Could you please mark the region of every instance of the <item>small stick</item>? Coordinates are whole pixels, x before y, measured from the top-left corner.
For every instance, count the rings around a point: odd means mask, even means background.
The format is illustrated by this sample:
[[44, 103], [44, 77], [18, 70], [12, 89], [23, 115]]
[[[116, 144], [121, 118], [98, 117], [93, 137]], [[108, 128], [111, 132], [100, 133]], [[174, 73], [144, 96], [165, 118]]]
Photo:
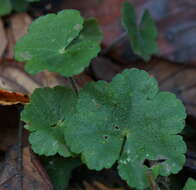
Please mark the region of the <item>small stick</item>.
[[23, 123], [21, 120], [19, 123], [18, 138], [18, 172], [17, 172], [18, 174], [19, 186], [18, 186], [20, 190], [23, 190], [23, 149], [22, 145], [23, 131]]
[[77, 96], [79, 93], [79, 89], [77, 84], [73, 77], [70, 77], [68, 78], [70, 83], [76, 94]]

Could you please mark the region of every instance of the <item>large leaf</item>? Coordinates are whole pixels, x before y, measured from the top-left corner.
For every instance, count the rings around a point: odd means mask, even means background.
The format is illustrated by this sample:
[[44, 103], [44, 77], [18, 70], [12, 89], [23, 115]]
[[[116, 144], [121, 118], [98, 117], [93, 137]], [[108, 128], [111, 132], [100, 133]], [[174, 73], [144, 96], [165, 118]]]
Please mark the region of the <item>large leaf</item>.
[[183, 190], [195, 190], [196, 188], [196, 180], [195, 180], [191, 178], [190, 177], [187, 181], [185, 186]]
[[12, 9], [12, 6], [10, 0], [0, 0], [0, 16], [2, 16], [10, 13]]
[[29, 139], [31, 144], [34, 151], [35, 152], [41, 155], [53, 155], [57, 153], [65, 157], [67, 157], [71, 155], [64, 141], [62, 125], [64, 121], [66, 123], [73, 114], [75, 110], [76, 99], [75, 94], [72, 90], [61, 87], [55, 87], [54, 89], [48, 88], [36, 89], [31, 97], [30, 104], [26, 105], [24, 110], [22, 113], [22, 117], [21, 119], [27, 123], [26, 128], [31, 131]]
[[91, 59], [96, 56], [100, 49], [99, 45], [101, 38], [101, 34], [95, 20], [88, 20], [84, 22], [83, 18], [80, 15], [79, 11], [75, 10], [65, 10], [55, 14], [50, 14], [41, 17], [34, 21], [32, 25], [30, 26], [28, 34], [21, 39], [17, 44], [15, 50], [15, 56], [17, 60], [27, 62], [26, 67], [26, 71], [32, 74], [45, 70], [47, 70], [60, 73], [64, 76], [70, 76], [78, 74], [83, 71], [85, 67], [89, 64]]
[[144, 13], [142, 17], [141, 22], [139, 25], [137, 23], [135, 9], [130, 3], [126, 2], [123, 4], [122, 15], [122, 21], [123, 25], [127, 32], [130, 39], [131, 44], [133, 51], [147, 61], [149, 60], [151, 55], [157, 53], [158, 51], [158, 47], [156, 41], [158, 34], [155, 23], [153, 19], [147, 10]]
[[[176, 99], [175, 95], [168, 92], [160, 92], [157, 86], [157, 82], [144, 71], [135, 69], [125, 71], [115, 77], [111, 83], [107, 83], [103, 81], [88, 84], [80, 93], [77, 108], [77, 112], [73, 118], [68, 121], [65, 131], [65, 139], [71, 150], [76, 153], [81, 153], [83, 159], [89, 168], [99, 170], [103, 168], [110, 168], [118, 159], [118, 168], [120, 176], [127, 181], [130, 186], [135, 187], [139, 189], [143, 189], [148, 186], [148, 175], [150, 172], [154, 175], [168, 175], [171, 173], [177, 173], [183, 166], [185, 159], [184, 155], [186, 147], [181, 137], [177, 135], [184, 127], [184, 120], [186, 116], [184, 107], [180, 101]], [[150, 168], [143, 164], [146, 159], [155, 164]], [[156, 162], [160, 160], [165, 160], [162, 162]]]

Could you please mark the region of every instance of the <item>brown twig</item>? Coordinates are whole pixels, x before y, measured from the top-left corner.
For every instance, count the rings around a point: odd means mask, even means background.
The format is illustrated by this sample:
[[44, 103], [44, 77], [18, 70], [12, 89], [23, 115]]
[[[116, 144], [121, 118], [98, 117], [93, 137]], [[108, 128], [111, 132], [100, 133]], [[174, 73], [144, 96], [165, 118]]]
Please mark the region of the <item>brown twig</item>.
[[17, 166], [18, 172], [17, 170], [18, 175], [17, 173], [19, 183], [18, 184], [18, 188], [21, 190], [23, 190], [23, 149], [22, 145], [23, 131], [23, 123], [21, 120], [19, 123], [18, 138], [18, 168]]

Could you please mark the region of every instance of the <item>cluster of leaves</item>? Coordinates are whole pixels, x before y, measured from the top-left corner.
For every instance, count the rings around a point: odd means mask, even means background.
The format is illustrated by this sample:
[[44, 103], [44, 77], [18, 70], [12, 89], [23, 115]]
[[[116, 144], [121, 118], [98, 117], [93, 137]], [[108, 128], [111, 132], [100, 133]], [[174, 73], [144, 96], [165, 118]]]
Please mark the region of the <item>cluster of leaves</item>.
[[[58, 154], [65, 158], [81, 156], [82, 162], [86, 164], [89, 169], [100, 170], [104, 168], [110, 168], [114, 163], [118, 163], [118, 171], [120, 176], [132, 187], [139, 189], [144, 189], [150, 185], [149, 180], [149, 176], [155, 179], [158, 175], [167, 176], [173, 173], [177, 173], [182, 167], [185, 161], [185, 157], [186, 147], [182, 137], [178, 135], [184, 127], [184, 121], [186, 116], [184, 107], [174, 94], [167, 92], [160, 92], [156, 80], [144, 71], [136, 69], [129, 69], [114, 77], [111, 83], [100, 81], [87, 84], [84, 88], [80, 90], [78, 95], [71, 89], [65, 87], [61, 87], [36, 89], [31, 98], [30, 104], [26, 105], [24, 111], [22, 112], [21, 119], [26, 122], [26, 127], [31, 133], [29, 138], [33, 151], [40, 155], [50, 156]], [[84, 20], [80, 15], [79, 11], [75, 10], [65, 10], [55, 14], [50, 14], [41, 17], [34, 21], [30, 27], [28, 34], [21, 39], [17, 44], [15, 50], [15, 55], [17, 60], [26, 62], [26, 71], [33, 74], [46, 70], [56, 72], [66, 77], [70, 77], [83, 71], [89, 64], [91, 59], [95, 57], [100, 50], [100, 44], [102, 37], [100, 30], [95, 19], [90, 19]], [[141, 41], [135, 43], [146, 43], [146, 28], [149, 22], [148, 15], [143, 17], [144, 30], [137, 29], [138, 37]], [[145, 161], [149, 162], [150, 166], [144, 165]]]
[[11, 13], [12, 10], [19, 12], [24, 11], [26, 10], [29, 4], [29, 3], [33, 2], [37, 2], [41, 0], [0, 0], [0, 16], [3, 16], [8, 14]]
[[[186, 147], [181, 137], [177, 135], [183, 128], [186, 114], [183, 106], [180, 101], [176, 99], [175, 95], [167, 92], [159, 92], [155, 79], [148, 76], [146, 72], [135, 69], [125, 71], [115, 77], [111, 83], [107, 83], [103, 81], [90, 83], [79, 92], [78, 98], [73, 91], [64, 87], [47, 88], [37, 89], [33, 94], [31, 98], [31, 103], [26, 106], [22, 114], [22, 120], [28, 124], [27, 129], [32, 131], [29, 139], [33, 149], [37, 154], [50, 156], [58, 153], [63, 156], [68, 157], [74, 154], [81, 154], [83, 162], [91, 169], [100, 170], [104, 168], [109, 168], [117, 161], [120, 176], [127, 181], [130, 186], [140, 189], [146, 188], [149, 184], [147, 175], [150, 171], [154, 177], [161, 175], [165, 176], [173, 173], [177, 173], [182, 167], [185, 160], [184, 155]], [[143, 164], [146, 159], [151, 160], [157, 160], [164, 159], [164, 162], [158, 163], [149, 168]]]

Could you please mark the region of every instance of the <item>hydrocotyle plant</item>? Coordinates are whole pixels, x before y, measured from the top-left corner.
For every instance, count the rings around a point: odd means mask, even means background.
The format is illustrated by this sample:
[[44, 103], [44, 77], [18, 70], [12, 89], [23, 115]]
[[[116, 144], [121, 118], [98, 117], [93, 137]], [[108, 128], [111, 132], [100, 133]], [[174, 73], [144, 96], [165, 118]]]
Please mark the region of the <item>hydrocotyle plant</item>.
[[[139, 189], [144, 189], [150, 186], [150, 179], [155, 180], [158, 175], [167, 176], [173, 173], [177, 173], [182, 169], [185, 159], [186, 146], [182, 138], [179, 134], [184, 127], [186, 115], [184, 105], [172, 93], [160, 91], [157, 83], [155, 79], [142, 70], [134, 69], [127, 69], [113, 78], [112, 82], [108, 83], [104, 81], [92, 82], [88, 84], [76, 94], [73, 90], [66, 87], [44, 88], [36, 89], [32, 95], [29, 104], [25, 106], [24, 110], [21, 115], [21, 119], [26, 123], [26, 127], [30, 132], [29, 140], [32, 146], [33, 151], [40, 155], [50, 156], [58, 154], [65, 158], [72, 157], [81, 157], [82, 162], [86, 164], [89, 169], [100, 170], [104, 168], [110, 168], [117, 162], [119, 175], [132, 187]], [[102, 37], [99, 27], [95, 19], [84, 19], [77, 10], [64, 10], [56, 14], [49, 14], [36, 19], [31, 25], [28, 32], [17, 44], [15, 48], [15, 56], [17, 60], [26, 62], [25, 68], [28, 73], [34, 74], [46, 70], [58, 73], [66, 77], [71, 77], [82, 72], [90, 63], [91, 59], [97, 56], [100, 50], [100, 45]], [[148, 19], [148, 15], [144, 14], [144, 20]], [[139, 39], [137, 43], [143, 43]], [[131, 21], [129, 17], [126, 22]]]

